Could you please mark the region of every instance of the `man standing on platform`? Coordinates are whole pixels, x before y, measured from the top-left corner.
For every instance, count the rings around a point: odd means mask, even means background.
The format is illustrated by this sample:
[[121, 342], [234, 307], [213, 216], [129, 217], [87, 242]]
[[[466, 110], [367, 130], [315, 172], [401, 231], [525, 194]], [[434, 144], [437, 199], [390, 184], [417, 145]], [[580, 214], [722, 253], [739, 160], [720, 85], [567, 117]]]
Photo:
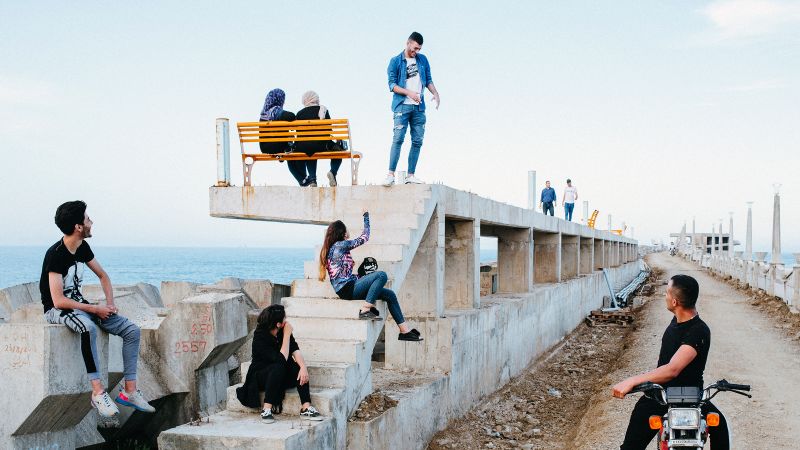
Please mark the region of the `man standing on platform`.
[[578, 195], [576, 187], [572, 186], [571, 179], [566, 179], [567, 186], [562, 197], [562, 205], [564, 206], [565, 214], [565, 220], [572, 221], [572, 217], [576, 200], [578, 199]]
[[[405, 50], [390, 60], [387, 70], [389, 90], [393, 93], [391, 108], [393, 112], [394, 123], [392, 144], [390, 154], [389, 171], [383, 185], [388, 187], [396, 183], [415, 184], [424, 183], [415, 176], [416, 166], [423, 140], [426, 120], [425, 111], [424, 88], [429, 89], [438, 110], [440, 101], [438, 92], [432, 81], [430, 65], [426, 57], [420, 53], [423, 42], [422, 34], [414, 31], [408, 38]], [[395, 172], [400, 155], [400, 151], [409, 125], [412, 142], [408, 158], [408, 176], [403, 180], [395, 180]]]
[[542, 208], [545, 215], [549, 214], [554, 217], [554, 207], [556, 200], [556, 195], [555, 190], [551, 187], [549, 179], [546, 183], [546, 187], [542, 190], [541, 194], [540, 203], [540, 208]]

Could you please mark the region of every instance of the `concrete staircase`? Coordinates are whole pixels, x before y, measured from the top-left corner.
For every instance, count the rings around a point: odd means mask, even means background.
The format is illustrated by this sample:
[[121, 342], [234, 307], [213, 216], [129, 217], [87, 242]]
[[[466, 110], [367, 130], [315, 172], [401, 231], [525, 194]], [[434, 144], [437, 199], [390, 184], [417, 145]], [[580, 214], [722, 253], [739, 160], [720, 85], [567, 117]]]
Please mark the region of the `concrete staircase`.
[[[337, 297], [328, 280], [320, 281], [318, 261], [314, 260], [304, 264], [305, 278], [293, 281], [292, 296], [282, 299], [288, 318], [295, 329], [294, 334], [309, 369], [312, 403], [326, 418], [321, 422], [302, 421], [299, 416], [300, 402], [296, 389], [287, 390], [283, 412], [274, 424], [261, 424], [257, 411], [241, 406], [235, 394], [236, 385], [228, 388], [227, 411], [210, 416], [210, 423], [199, 426], [184, 425], [162, 433], [159, 437], [159, 447], [167, 449], [192, 447], [205, 448], [252, 448], [275, 449], [316, 448], [345, 448], [347, 420], [365, 396], [372, 391], [371, 356], [388, 314], [385, 302], [379, 301], [377, 305], [383, 320], [377, 321], [358, 320], [358, 311], [362, 302], [341, 300]], [[352, 254], [357, 266], [365, 256], [372, 256], [378, 261], [379, 269], [387, 273], [391, 288], [399, 289], [409, 269], [411, 262], [436, 206], [431, 198], [431, 186], [405, 186], [392, 189], [392, 203], [370, 210], [371, 237], [367, 244], [354, 250]], [[351, 239], [360, 234], [363, 222], [360, 211], [370, 205], [375, 206], [374, 199], [359, 196], [360, 190], [349, 191], [346, 201], [335, 202], [340, 206], [346, 205], [346, 212], [334, 207], [331, 215], [323, 220], [328, 222], [339, 218], [347, 224]], [[246, 373], [249, 363], [243, 363], [242, 376]]]

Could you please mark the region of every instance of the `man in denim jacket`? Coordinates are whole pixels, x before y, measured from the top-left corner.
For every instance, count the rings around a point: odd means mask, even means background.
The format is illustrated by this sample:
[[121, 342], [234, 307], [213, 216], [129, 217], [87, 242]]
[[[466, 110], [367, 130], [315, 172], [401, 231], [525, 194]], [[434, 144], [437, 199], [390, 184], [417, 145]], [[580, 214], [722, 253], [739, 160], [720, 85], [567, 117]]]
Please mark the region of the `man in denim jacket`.
[[393, 95], [391, 106], [394, 118], [394, 130], [390, 155], [389, 172], [383, 186], [392, 186], [395, 182], [395, 171], [399, 160], [401, 147], [404, 140], [407, 128], [411, 126], [410, 132], [412, 143], [408, 159], [408, 175], [405, 180], [398, 180], [397, 183], [407, 183], [419, 184], [423, 182], [414, 176], [415, 171], [424, 135], [426, 119], [425, 112], [424, 87], [428, 88], [438, 109], [440, 101], [438, 92], [433, 84], [429, 62], [425, 56], [419, 53], [423, 42], [423, 36], [417, 32], [413, 32], [408, 39], [404, 51], [390, 60], [387, 70], [389, 88]]

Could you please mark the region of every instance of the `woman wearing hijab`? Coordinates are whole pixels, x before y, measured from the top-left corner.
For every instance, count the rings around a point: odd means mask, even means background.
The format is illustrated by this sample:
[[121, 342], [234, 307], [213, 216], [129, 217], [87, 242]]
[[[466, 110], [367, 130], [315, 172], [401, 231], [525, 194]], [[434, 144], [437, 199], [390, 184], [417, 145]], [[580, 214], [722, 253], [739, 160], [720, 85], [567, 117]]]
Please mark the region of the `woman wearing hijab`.
[[244, 384], [236, 390], [237, 397], [244, 406], [262, 409], [261, 416], [264, 423], [275, 423], [274, 414], [280, 414], [286, 388], [296, 387], [301, 401], [300, 416], [304, 419], [314, 421], [323, 421], [322, 416], [311, 404], [308, 369], [292, 334], [293, 328], [287, 321], [284, 306], [277, 304], [265, 308], [258, 317], [258, 324], [253, 334], [252, 349], [252, 361], [249, 367]]
[[[296, 115], [283, 109], [285, 98], [285, 92], [281, 89], [272, 89], [267, 95], [260, 116], [260, 121], [264, 122], [275, 121], [295, 121]], [[301, 186], [308, 186], [305, 161], [288, 161], [287, 164], [290, 172]], [[260, 142], [260, 148], [262, 153], [273, 154], [291, 151], [292, 149], [289, 143], [281, 142]], [[314, 182], [313, 186], [317, 186]]]
[[[304, 108], [297, 112], [296, 120], [322, 120], [331, 118], [328, 109], [324, 106], [320, 105], [319, 97], [317, 93], [313, 91], [308, 91], [302, 95], [302, 101]], [[333, 141], [305, 141], [295, 143], [296, 150], [305, 153], [309, 156], [317, 152], [332, 151], [343, 150]], [[342, 159], [332, 159], [330, 163], [330, 170], [327, 175], [331, 187], [337, 186], [336, 176], [342, 163]], [[310, 160], [306, 162], [306, 169], [308, 173], [308, 183], [316, 183], [317, 160]]]

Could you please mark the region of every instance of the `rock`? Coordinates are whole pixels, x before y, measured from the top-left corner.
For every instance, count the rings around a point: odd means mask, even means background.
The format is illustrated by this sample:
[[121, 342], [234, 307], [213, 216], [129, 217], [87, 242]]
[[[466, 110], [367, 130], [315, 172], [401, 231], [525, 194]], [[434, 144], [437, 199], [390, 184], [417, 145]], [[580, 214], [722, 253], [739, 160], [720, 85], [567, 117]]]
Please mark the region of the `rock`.
[[548, 390], [548, 394], [551, 396], [558, 398], [561, 398], [562, 395], [560, 391], [554, 388], [549, 388]]
[[437, 441], [437, 444], [441, 446], [445, 446], [451, 443], [452, 441], [449, 439], [441, 439]]
[[495, 448], [495, 445], [494, 444], [490, 442], [491, 443], [486, 443], [485, 446], [487, 448]]
[[532, 450], [534, 447], [534, 445], [529, 443], [530, 444], [524, 444], [520, 446], [520, 449], [525, 450]]

